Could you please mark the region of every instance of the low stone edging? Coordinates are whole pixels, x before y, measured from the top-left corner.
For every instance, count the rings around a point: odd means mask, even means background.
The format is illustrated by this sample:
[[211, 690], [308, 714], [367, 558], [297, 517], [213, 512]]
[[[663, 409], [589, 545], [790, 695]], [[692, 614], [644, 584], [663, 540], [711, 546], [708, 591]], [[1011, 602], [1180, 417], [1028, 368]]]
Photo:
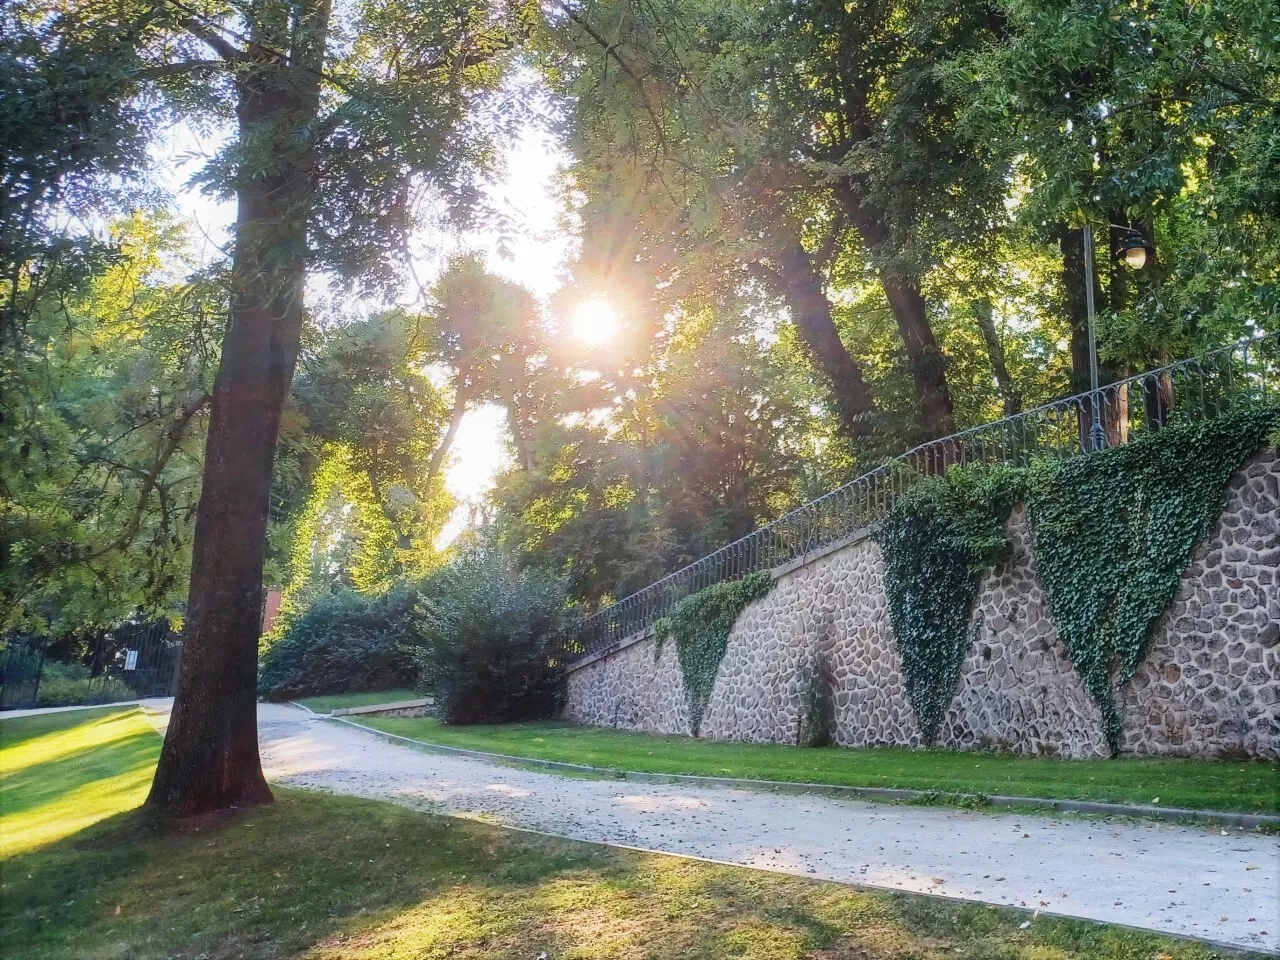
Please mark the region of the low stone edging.
[[365, 715], [379, 715], [413, 717], [425, 715], [434, 705], [434, 698], [416, 698], [418, 699], [333, 709], [329, 715], [335, 717]]
[[299, 708], [315, 716], [322, 717], [337, 717], [362, 715], [398, 717], [418, 717], [430, 715], [434, 705], [434, 698], [429, 697], [404, 701], [390, 702], [383, 704], [371, 704], [353, 707], [335, 709], [326, 714], [319, 713], [297, 701], [286, 701], [291, 705]]
[[1251, 830], [1266, 826], [1280, 826], [1280, 815], [1224, 812], [1102, 802], [961, 793], [893, 788], [885, 788], [628, 771], [557, 761], [520, 757], [430, 743], [376, 729], [343, 717], [308, 713], [334, 720], [382, 737], [411, 744], [430, 752], [483, 760], [511, 766], [525, 766], [641, 782], [710, 786], [789, 794], [814, 794], [882, 801], [907, 801], [946, 797], [958, 801], [974, 801], [974, 809], [1030, 807], [1050, 811], [1182, 821], [1208, 825], [1238, 827]]

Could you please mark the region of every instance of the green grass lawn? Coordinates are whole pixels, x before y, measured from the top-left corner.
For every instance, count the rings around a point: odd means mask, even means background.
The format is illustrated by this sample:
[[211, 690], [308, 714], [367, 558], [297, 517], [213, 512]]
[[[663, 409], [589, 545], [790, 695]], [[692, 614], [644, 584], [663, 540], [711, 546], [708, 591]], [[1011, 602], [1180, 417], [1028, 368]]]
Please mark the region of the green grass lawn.
[[141, 710], [134, 707], [107, 707], [0, 721], [0, 859], [24, 853], [77, 832], [114, 813], [137, 806], [145, 800], [161, 741]]
[[30, 960], [301, 958], [312, 960], [437, 960], [456, 958], [591, 960], [595, 958], [811, 958], [815, 960], [1205, 960], [1217, 954], [1203, 946], [1113, 927], [1041, 917], [1021, 931], [1024, 914], [924, 897], [861, 891], [835, 884], [528, 835], [474, 822], [438, 817], [379, 802], [281, 789], [274, 805], [172, 823], [148, 822], [138, 811], [160, 742], [137, 709], [0, 720], [0, 833], [10, 841], [0, 858], [0, 941], [5, 956]]
[[551, 722], [448, 728], [432, 718], [362, 718], [360, 722], [377, 729], [427, 742], [529, 758], [563, 761], [620, 770], [967, 793], [1134, 803], [1209, 810], [1280, 813], [1280, 764], [1144, 758], [1073, 761], [1052, 758], [891, 748], [867, 749], [807, 749], [775, 744], [749, 744], [647, 734]]
[[420, 699], [423, 695], [411, 689], [393, 689], [388, 691], [347, 693], [303, 698], [295, 701], [318, 713], [328, 713], [336, 709]]

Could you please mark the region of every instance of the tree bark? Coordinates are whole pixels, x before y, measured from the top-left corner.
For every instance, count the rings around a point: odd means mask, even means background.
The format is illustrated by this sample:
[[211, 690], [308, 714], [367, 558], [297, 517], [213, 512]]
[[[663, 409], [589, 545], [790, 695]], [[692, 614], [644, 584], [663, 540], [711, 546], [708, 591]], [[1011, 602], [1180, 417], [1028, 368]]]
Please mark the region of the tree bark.
[[504, 381], [503, 390], [505, 403], [507, 407], [507, 419], [518, 461], [523, 471], [531, 472], [535, 466], [530, 445], [526, 434], [525, 423], [517, 396], [510, 384]]
[[827, 382], [829, 394], [843, 433], [850, 438], [866, 437], [874, 432], [875, 404], [858, 363], [849, 353], [840, 338], [822, 282], [800, 240], [789, 228], [779, 226], [774, 236], [772, 253], [777, 261], [778, 269], [767, 274], [771, 283], [789, 306], [792, 318], [807, 353]]
[[759, 230], [764, 244], [763, 258], [772, 262], [772, 269], [759, 265], [757, 276], [787, 304], [804, 352], [826, 384], [826, 391], [843, 436], [852, 440], [875, 434], [877, 409], [859, 362], [851, 355], [839, 336], [822, 278], [778, 196], [790, 189], [787, 177], [777, 169], [763, 166], [752, 169], [736, 202], [744, 229]]
[[[924, 431], [929, 438], [941, 437], [954, 432], [953, 404], [946, 377], [945, 361], [929, 321], [926, 303], [917, 284], [898, 271], [891, 270], [882, 265], [879, 274], [885, 295], [898, 327], [907, 355]], [[836, 199], [868, 249], [880, 259], [891, 258], [894, 252], [889, 232], [880, 216], [864, 204], [847, 176], [835, 184]]]
[[427, 467], [428, 486], [439, 474], [459, 428], [470, 398], [471, 389], [468, 380], [470, 373], [468, 366], [459, 366], [453, 410], [444, 436], [432, 454]]
[[882, 284], [906, 350], [920, 410], [922, 426], [928, 438], [942, 437], [954, 432], [953, 404], [946, 379], [945, 362], [928, 318], [926, 304], [917, 286], [892, 282], [882, 276]]
[[177, 694], [147, 806], [154, 813], [181, 816], [272, 801], [261, 769], [256, 728], [257, 650], [261, 627], [262, 583], [273, 458], [280, 421], [298, 355], [307, 254], [307, 208], [314, 191], [314, 157], [299, 132], [317, 117], [329, 0], [304, 4], [290, 60], [253, 55], [237, 73], [237, 117], [240, 142], [276, 142], [275, 165], [268, 174], [240, 170], [237, 184], [238, 206], [229, 316], [211, 405], [202, 489], [196, 519], [187, 622]]
[[1021, 412], [1022, 398], [1008, 371], [1003, 344], [994, 321], [992, 303], [984, 297], [975, 306], [974, 311], [988, 354], [994, 376], [1003, 401], [1003, 409], [1005, 416], [1011, 416]]
[[517, 351], [512, 353], [504, 353], [496, 371], [499, 392], [507, 409], [507, 419], [518, 461], [525, 472], [533, 471], [535, 465], [530, 440], [530, 432], [527, 427], [527, 411], [521, 400], [529, 395], [527, 390], [518, 390], [518, 385], [527, 383], [524, 353]]
[[1167, 373], [1143, 379], [1143, 409], [1147, 430], [1154, 431], [1161, 429], [1167, 424], [1173, 410], [1174, 398], [1172, 377]]
[[412, 548], [412, 537], [410, 532], [404, 530], [400, 523], [400, 519], [393, 511], [378, 476], [375, 461], [366, 472], [374, 499], [377, 501], [380, 510], [391, 528], [398, 550], [409, 552]]

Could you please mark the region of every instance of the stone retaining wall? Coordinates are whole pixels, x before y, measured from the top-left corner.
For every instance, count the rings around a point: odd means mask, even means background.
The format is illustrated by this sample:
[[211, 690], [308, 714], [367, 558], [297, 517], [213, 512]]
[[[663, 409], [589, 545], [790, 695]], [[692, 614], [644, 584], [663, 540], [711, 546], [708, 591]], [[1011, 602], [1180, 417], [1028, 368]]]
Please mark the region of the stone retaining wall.
[[[1143, 663], [1134, 678], [1119, 691], [1125, 753], [1280, 758], [1280, 456], [1268, 448], [1254, 457], [1233, 475], [1222, 516], [1184, 574], [1173, 602], [1155, 626]], [[875, 541], [866, 537], [779, 576], [769, 594], [747, 606], [734, 627], [698, 735], [712, 739], [797, 743], [805, 691], [816, 671], [830, 679], [836, 699], [836, 742], [845, 746], [920, 745], [920, 735], [902, 684], [899, 655], [889, 619], [881, 553]], [[973, 642], [938, 735], [938, 746], [1082, 757], [1107, 755], [1100, 712], [1085, 690], [1057, 634], [1036, 569], [1025, 511], [1017, 509], [1008, 522], [1013, 555], [983, 578], [973, 610]], [[591, 724], [665, 733], [693, 732], [673, 642], [658, 650], [650, 637], [570, 673], [566, 719]]]

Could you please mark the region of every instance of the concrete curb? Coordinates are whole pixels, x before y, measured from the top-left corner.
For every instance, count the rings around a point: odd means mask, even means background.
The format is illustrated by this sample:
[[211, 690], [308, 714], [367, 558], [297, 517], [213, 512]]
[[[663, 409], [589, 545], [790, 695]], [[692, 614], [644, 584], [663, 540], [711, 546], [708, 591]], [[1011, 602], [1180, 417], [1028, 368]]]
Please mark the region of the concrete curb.
[[868, 787], [627, 771], [556, 761], [519, 757], [430, 743], [376, 729], [346, 718], [320, 715], [303, 706], [304, 710], [319, 718], [340, 722], [391, 740], [407, 743], [429, 752], [481, 760], [506, 765], [592, 775], [612, 779], [708, 787], [720, 787], [787, 794], [812, 794], [880, 801], [912, 802], [945, 798], [959, 805], [972, 804], [974, 808], [1033, 808], [1050, 811], [1179, 821], [1252, 830], [1265, 826], [1280, 826], [1280, 815], [1235, 813], [1101, 802], [943, 792], [906, 789]]
[[404, 710], [426, 708], [434, 705], [434, 698], [416, 698], [416, 699], [333, 709], [329, 715], [333, 717], [366, 715], [397, 710]]

